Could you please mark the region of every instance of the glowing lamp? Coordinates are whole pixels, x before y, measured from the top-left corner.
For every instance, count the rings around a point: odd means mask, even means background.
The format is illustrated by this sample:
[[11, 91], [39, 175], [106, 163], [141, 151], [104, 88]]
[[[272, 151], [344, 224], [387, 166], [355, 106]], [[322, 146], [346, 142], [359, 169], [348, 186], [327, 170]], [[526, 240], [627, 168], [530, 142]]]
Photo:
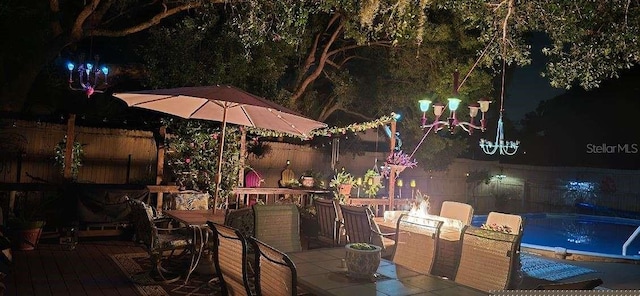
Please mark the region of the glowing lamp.
[[431, 100], [423, 99], [424, 100], [419, 100], [419, 105], [421, 112], [426, 113], [429, 109], [430, 106], [432, 102]]
[[[95, 63], [87, 62], [89, 63], [79, 63], [77, 66], [71, 62], [66, 63], [66, 67], [69, 72], [69, 79], [68, 81], [70, 89], [84, 92], [89, 97], [96, 92], [100, 92], [108, 86], [107, 81], [109, 70], [106, 66], [93, 66], [98, 64], [98, 56], [96, 56]], [[74, 73], [76, 73], [77, 79], [74, 80]], [[74, 83], [80, 84], [75, 86]]]
[[469, 105], [469, 113], [471, 118], [473, 118], [477, 116], [479, 109], [479, 104], [476, 103], [474, 104]]
[[453, 112], [455, 112], [458, 108], [460, 104], [461, 100], [457, 98], [448, 98], [448, 103], [449, 109]]
[[482, 99], [483, 100], [479, 100], [478, 103], [480, 107], [480, 111], [483, 113], [485, 113], [489, 110], [489, 106], [491, 102], [490, 100]]

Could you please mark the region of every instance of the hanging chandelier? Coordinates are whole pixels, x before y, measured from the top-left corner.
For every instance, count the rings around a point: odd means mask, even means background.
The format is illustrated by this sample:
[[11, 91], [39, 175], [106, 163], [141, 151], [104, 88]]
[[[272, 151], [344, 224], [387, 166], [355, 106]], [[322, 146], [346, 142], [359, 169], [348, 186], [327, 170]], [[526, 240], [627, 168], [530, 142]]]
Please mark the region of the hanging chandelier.
[[[441, 117], [446, 107], [441, 103], [433, 103], [433, 110], [435, 117], [433, 122], [429, 123], [426, 114], [433, 101], [425, 99], [419, 101], [420, 110], [423, 112], [421, 128], [432, 128], [437, 132], [445, 127], [447, 127], [452, 134], [456, 127], [460, 127], [471, 135], [474, 129], [480, 129], [483, 133], [486, 129], [486, 124], [485, 113], [488, 111], [491, 101], [485, 100], [481, 100], [468, 106], [470, 121], [468, 122], [458, 120], [456, 116], [456, 112], [460, 104], [461, 100], [454, 97], [448, 99], [448, 107], [450, 111], [449, 116], [446, 120], [440, 120]], [[478, 126], [475, 121], [479, 110], [481, 112], [481, 116]]]
[[80, 63], [77, 65], [69, 61], [66, 66], [69, 72], [69, 88], [73, 90], [82, 91], [89, 97], [96, 92], [100, 92], [108, 86], [107, 80], [109, 72], [109, 68], [103, 65], [98, 67], [99, 61], [99, 56], [96, 54], [94, 63], [89, 62], [85, 63]]
[[519, 147], [520, 142], [516, 140], [517, 141], [504, 141], [504, 136], [502, 115], [501, 113], [498, 123], [495, 141], [493, 142], [484, 139], [480, 139], [479, 145], [485, 154], [494, 155], [497, 151], [501, 155], [506, 155], [510, 156], [514, 155], [517, 151]]
[[[482, 99], [468, 106], [470, 119], [468, 123], [457, 120], [456, 112], [461, 102], [457, 97], [459, 89], [487, 52], [490, 47], [497, 36], [497, 34], [487, 45], [460, 85], [458, 85], [458, 71], [454, 72], [453, 97], [448, 99], [448, 107], [450, 111], [449, 117], [445, 120], [439, 120], [447, 106], [441, 103], [435, 103], [427, 99], [419, 100], [419, 105], [422, 112], [421, 129], [427, 129], [423, 136], [410, 155], [412, 157], [432, 130], [437, 132], [447, 126], [452, 134], [456, 127], [462, 127], [470, 136], [476, 128], [484, 132], [486, 129], [486, 122], [485, 115], [489, 108], [491, 101]], [[508, 19], [513, 9], [513, 0], [509, 0], [508, 12], [503, 22], [502, 29], [502, 77], [499, 116], [496, 133], [495, 141], [481, 139], [479, 145], [485, 154], [489, 154], [493, 155], [497, 152], [501, 155], [513, 155], [518, 151], [520, 141], [506, 141], [504, 137], [503, 118], [504, 108], [506, 57], [506, 40]], [[434, 121], [429, 123], [426, 114], [432, 103], [435, 117]], [[479, 110], [481, 112], [481, 116], [478, 126], [475, 121]]]
[[[483, 133], [486, 129], [486, 122], [485, 115], [489, 108], [491, 101], [484, 99], [478, 101], [468, 106], [470, 119], [469, 122], [459, 121], [456, 115], [456, 112], [460, 105], [461, 101], [457, 96], [458, 94], [458, 71], [454, 71], [453, 97], [447, 99], [448, 103], [446, 107], [443, 103], [434, 103], [430, 100], [427, 99], [419, 100], [419, 106], [422, 113], [421, 128], [424, 129], [428, 128], [433, 129], [436, 133], [445, 127], [447, 127], [452, 134], [456, 127], [460, 127], [471, 135], [475, 129], [481, 130]], [[428, 123], [427, 112], [432, 104], [435, 117], [432, 123]], [[449, 110], [449, 117], [445, 120], [439, 120], [447, 106]], [[477, 116], [480, 110], [481, 116], [478, 126], [475, 119]]]
[[493, 155], [497, 152], [501, 155], [513, 156], [517, 151], [520, 143], [519, 141], [504, 141], [503, 118], [504, 109], [505, 89], [506, 57], [506, 41], [508, 20], [513, 8], [513, 1], [509, 1], [508, 12], [503, 23], [502, 48], [502, 61], [501, 86], [499, 118], [498, 121], [495, 141], [493, 142], [483, 139], [480, 140], [479, 145], [485, 154]]

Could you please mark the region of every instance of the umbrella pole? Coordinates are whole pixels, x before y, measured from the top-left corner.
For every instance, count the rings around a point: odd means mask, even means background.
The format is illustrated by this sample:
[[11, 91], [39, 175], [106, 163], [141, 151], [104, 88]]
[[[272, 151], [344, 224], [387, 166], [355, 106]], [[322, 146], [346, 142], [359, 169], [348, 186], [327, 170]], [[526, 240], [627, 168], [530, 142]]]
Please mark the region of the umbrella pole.
[[[215, 215], [218, 205], [219, 189], [221, 182], [221, 177], [222, 165], [224, 146], [225, 142], [226, 126], [226, 121], [227, 109], [225, 106], [223, 114], [221, 138], [220, 143], [219, 152], [218, 165], [218, 169], [216, 177], [216, 189], [214, 195], [214, 205], [213, 212]], [[225, 201], [225, 207], [227, 204]]]

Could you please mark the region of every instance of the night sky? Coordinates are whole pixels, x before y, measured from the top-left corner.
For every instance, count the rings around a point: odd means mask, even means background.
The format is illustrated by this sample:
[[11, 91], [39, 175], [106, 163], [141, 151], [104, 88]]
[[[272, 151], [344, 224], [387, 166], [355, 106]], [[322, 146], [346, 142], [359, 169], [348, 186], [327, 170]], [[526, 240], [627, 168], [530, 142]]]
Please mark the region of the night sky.
[[523, 119], [525, 114], [534, 111], [537, 107], [540, 101], [550, 99], [567, 91], [563, 89], [554, 88], [549, 84], [549, 80], [540, 74], [544, 69], [547, 59], [542, 53], [542, 49], [547, 41], [542, 35], [533, 37], [532, 42], [531, 56], [532, 62], [530, 65], [516, 68], [511, 73], [512, 75], [507, 82], [505, 102], [505, 115], [517, 124]]

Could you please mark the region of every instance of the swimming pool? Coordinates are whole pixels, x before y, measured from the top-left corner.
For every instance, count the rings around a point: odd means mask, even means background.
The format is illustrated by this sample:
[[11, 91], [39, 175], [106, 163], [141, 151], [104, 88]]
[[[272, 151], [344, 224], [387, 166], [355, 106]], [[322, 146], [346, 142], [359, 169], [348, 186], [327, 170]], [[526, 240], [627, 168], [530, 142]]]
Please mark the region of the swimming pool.
[[[559, 214], [537, 213], [535, 214], [521, 214], [524, 221], [524, 229], [521, 247], [539, 249], [547, 251], [557, 251], [565, 249], [567, 253], [591, 256], [616, 258], [623, 259], [640, 260], [640, 235], [627, 247], [627, 256], [622, 256], [622, 246], [628, 238], [640, 225], [640, 220], [611, 217], [574, 214]], [[474, 216], [472, 225], [479, 226], [486, 221], [486, 215]]]

